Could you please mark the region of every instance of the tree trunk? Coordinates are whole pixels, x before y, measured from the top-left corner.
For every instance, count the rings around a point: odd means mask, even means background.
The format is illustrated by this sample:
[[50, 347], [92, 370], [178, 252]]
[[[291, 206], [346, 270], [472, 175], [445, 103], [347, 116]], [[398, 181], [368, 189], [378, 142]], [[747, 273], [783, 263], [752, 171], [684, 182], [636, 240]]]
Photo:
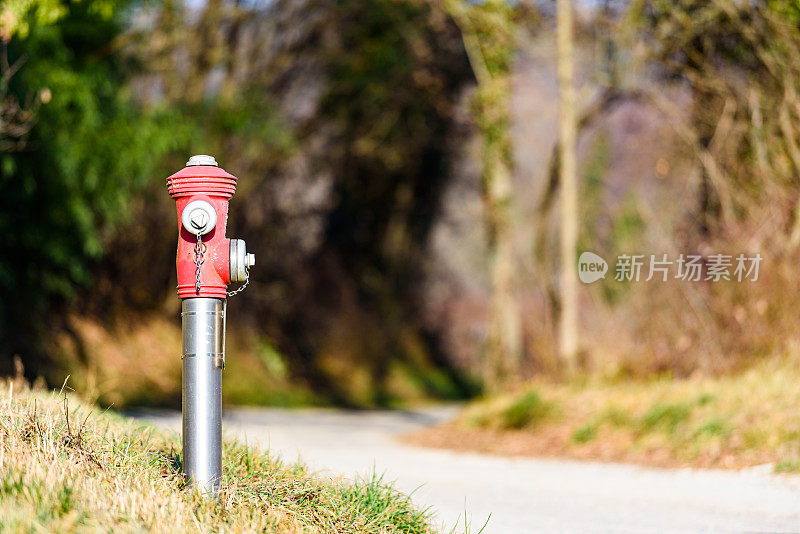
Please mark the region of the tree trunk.
[[579, 221], [576, 158], [576, 107], [574, 86], [573, 37], [573, 18], [571, 0], [557, 0], [557, 43], [560, 110], [559, 117], [560, 143], [560, 174], [562, 183], [560, 223], [561, 235], [561, 274], [560, 279], [561, 301], [561, 313], [559, 327], [559, 351], [566, 370], [570, 373], [577, 371], [577, 359], [579, 343], [578, 333], [576, 251]]
[[498, 153], [497, 155], [488, 155], [485, 167], [487, 206], [487, 219], [490, 235], [489, 244], [491, 287], [491, 297], [487, 341], [487, 385], [493, 389], [497, 389], [519, 370], [522, 358], [522, 330], [514, 284], [515, 270], [515, 261], [511, 227], [511, 210], [512, 188], [510, 170]]
[[[487, 335], [485, 349], [485, 379], [488, 389], [497, 390], [511, 377], [518, 375], [522, 358], [523, 343], [522, 328], [514, 285], [516, 266], [513, 247], [511, 214], [512, 192], [510, 165], [509, 113], [510, 75], [514, 24], [511, 10], [504, 0], [491, 0], [474, 5], [464, 0], [446, 0], [445, 7], [460, 28], [465, 48], [478, 84], [474, 105], [474, 112], [483, 136], [483, 171], [491, 292]], [[507, 57], [499, 68], [497, 58], [502, 54]], [[492, 69], [487, 61], [487, 54], [495, 59]]]

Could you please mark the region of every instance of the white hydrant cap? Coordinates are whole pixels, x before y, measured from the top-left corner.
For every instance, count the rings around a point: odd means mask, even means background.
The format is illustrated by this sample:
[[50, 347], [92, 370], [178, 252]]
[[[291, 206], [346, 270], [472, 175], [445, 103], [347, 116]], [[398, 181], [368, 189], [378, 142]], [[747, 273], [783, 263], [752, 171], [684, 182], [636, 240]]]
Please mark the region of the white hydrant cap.
[[192, 155], [186, 164], [186, 166], [218, 166], [218, 164], [214, 157], [209, 155]]
[[182, 213], [181, 220], [183, 227], [190, 233], [194, 235], [203, 235], [208, 233], [215, 227], [217, 220], [217, 215], [213, 206], [207, 202], [202, 200], [196, 200], [189, 203], [184, 209]]

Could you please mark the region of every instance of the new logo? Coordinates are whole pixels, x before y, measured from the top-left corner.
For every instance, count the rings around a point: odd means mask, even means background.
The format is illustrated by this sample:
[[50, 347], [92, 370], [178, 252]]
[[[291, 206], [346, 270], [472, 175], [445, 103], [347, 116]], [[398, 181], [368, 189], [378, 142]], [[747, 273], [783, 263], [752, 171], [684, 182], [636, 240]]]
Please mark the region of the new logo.
[[603, 258], [596, 254], [588, 251], [581, 254], [578, 261], [578, 275], [581, 282], [588, 284], [605, 277], [608, 270], [608, 264]]

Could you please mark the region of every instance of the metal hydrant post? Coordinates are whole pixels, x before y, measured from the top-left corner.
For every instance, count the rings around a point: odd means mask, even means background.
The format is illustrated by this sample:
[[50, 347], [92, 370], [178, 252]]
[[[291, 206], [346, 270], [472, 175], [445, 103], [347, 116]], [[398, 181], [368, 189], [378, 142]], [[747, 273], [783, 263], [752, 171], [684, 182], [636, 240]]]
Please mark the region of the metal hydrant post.
[[212, 156], [199, 155], [191, 157], [184, 168], [167, 178], [168, 192], [176, 200], [179, 232], [176, 263], [178, 284], [178, 295], [182, 302], [182, 359], [183, 471], [187, 481], [205, 493], [213, 494], [217, 492], [222, 474], [221, 463], [222, 423], [222, 372], [225, 362], [226, 298], [240, 291], [228, 292], [227, 287], [232, 282], [242, 282], [246, 285], [249, 280], [249, 268], [255, 264], [255, 255], [246, 253], [245, 241], [225, 238], [229, 202], [235, 191], [237, 178], [220, 168]]

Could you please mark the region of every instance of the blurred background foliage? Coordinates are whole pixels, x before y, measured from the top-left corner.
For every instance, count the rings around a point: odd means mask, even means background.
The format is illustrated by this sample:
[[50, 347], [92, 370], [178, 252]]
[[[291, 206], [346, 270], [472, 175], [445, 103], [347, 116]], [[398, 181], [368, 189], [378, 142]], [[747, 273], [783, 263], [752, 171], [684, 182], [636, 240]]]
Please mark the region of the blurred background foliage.
[[[229, 235], [246, 239], [259, 258], [249, 290], [232, 299], [225, 400], [236, 403], [382, 405], [475, 395], [485, 382], [501, 388], [535, 374], [563, 376], [554, 334], [558, 317], [556, 116], [553, 2], [379, 0], [147, 1], [8, 0], [0, 9], [0, 236], [0, 371], [10, 372], [18, 354], [29, 374], [59, 385], [64, 378], [108, 404], [177, 404], [179, 397], [179, 304], [174, 292], [175, 213], [162, 181], [195, 153], [210, 153], [241, 181], [232, 203]], [[610, 279], [580, 289], [581, 369], [608, 378], [730, 372], [787, 349], [795, 340], [791, 311], [800, 298], [794, 279], [800, 233], [798, 177], [800, 12], [795, 1], [608, 0], [578, 3], [577, 40], [581, 247], [610, 259], [621, 253], [758, 253], [765, 257], [758, 284], [619, 283]]]
[[[3, 121], [13, 124], [2, 132], [2, 191], [0, 226], [7, 252], [0, 263], [0, 292], [2, 303], [3, 344], [9, 354], [34, 349], [50, 329], [53, 309], [61, 309], [91, 287], [91, 265], [102, 258], [107, 242], [129, 215], [129, 200], [152, 178], [156, 160], [176, 145], [182, 130], [166, 116], [141, 112], [124, 88], [129, 72], [114, 52], [115, 40], [124, 29], [117, 10], [125, 6], [109, 2], [67, 4], [47, 1], [14, 3], [3, 8], [3, 106]], [[32, 371], [40, 372], [39, 357], [31, 356]]]
[[[3, 223], [10, 253], [3, 262], [3, 335], [7, 367], [13, 354], [22, 354], [29, 373], [51, 377], [76, 366], [87, 369], [73, 378], [80, 387], [98, 386], [102, 400], [118, 402], [174, 402], [174, 383], [153, 389], [146, 383], [159, 372], [174, 377], [175, 343], [160, 343], [157, 329], [174, 317], [174, 206], [164, 192], [163, 179], [193, 153], [211, 153], [242, 178], [232, 211], [231, 234], [244, 237], [259, 254], [259, 269], [237, 313], [250, 310], [239, 333], [248, 364], [240, 370], [269, 382], [288, 381], [313, 389], [317, 401], [350, 404], [386, 404], [410, 394], [462, 396], [474, 391], [470, 381], [452, 367], [422, 323], [419, 312], [424, 249], [447, 174], [446, 150], [456, 96], [472, 79], [456, 28], [443, 11], [422, 2], [279, 2], [264, 6], [215, 1], [192, 7], [176, 2], [129, 3], [53, 2], [15, 4], [4, 8], [6, 65], [8, 98], [31, 112], [31, 128], [3, 152]], [[107, 392], [133, 363], [125, 353], [114, 359], [110, 345], [122, 327], [143, 331], [138, 365], [144, 360], [160, 371], [144, 372], [136, 393]], [[247, 400], [268, 401], [252, 380], [248, 391], [235, 383]]]

